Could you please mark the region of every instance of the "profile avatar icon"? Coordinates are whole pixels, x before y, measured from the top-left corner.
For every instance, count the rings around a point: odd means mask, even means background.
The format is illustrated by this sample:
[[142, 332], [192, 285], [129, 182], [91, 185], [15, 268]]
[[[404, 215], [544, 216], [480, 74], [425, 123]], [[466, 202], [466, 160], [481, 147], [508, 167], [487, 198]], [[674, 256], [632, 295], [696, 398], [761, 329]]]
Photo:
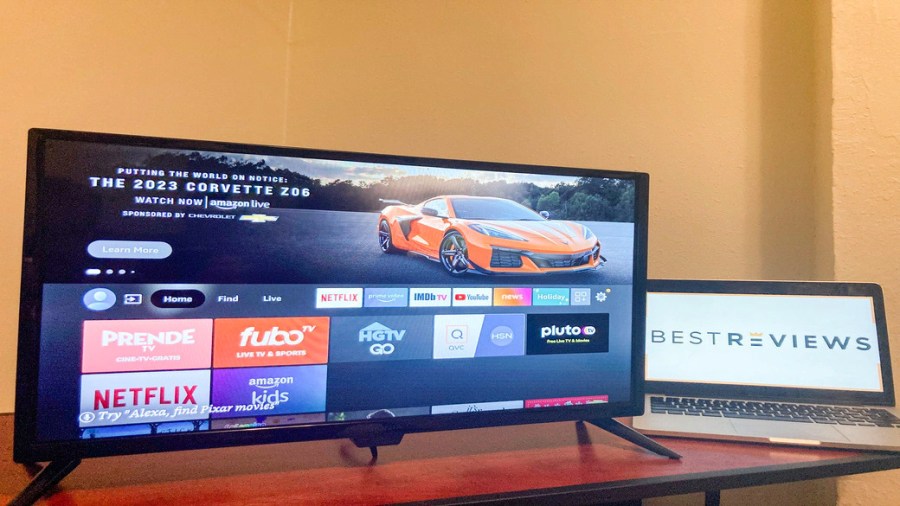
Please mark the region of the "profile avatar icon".
[[93, 311], [103, 311], [112, 307], [116, 302], [116, 295], [111, 290], [104, 288], [95, 288], [86, 292], [83, 298], [83, 302], [86, 308]]

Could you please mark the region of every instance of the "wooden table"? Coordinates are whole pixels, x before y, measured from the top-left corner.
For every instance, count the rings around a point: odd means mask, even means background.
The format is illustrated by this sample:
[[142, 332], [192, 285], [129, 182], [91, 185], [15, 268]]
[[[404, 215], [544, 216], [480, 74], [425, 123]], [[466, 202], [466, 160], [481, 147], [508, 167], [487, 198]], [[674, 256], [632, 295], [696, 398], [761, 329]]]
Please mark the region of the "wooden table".
[[[369, 466], [370, 452], [340, 440], [228, 448], [88, 459], [61, 483], [47, 503], [80, 505], [99, 504], [374, 504], [428, 501], [441, 504], [506, 501], [577, 504], [637, 500], [648, 497], [709, 491], [708, 502], [716, 502], [719, 490], [870, 472], [900, 467], [900, 454], [830, 450], [664, 438], [658, 440], [684, 456], [681, 461], [660, 457], [593, 427], [572, 422], [407, 435], [401, 445], [381, 448], [378, 462]], [[12, 415], [0, 415], [0, 500], [7, 502], [30, 481], [25, 468], [11, 462]]]

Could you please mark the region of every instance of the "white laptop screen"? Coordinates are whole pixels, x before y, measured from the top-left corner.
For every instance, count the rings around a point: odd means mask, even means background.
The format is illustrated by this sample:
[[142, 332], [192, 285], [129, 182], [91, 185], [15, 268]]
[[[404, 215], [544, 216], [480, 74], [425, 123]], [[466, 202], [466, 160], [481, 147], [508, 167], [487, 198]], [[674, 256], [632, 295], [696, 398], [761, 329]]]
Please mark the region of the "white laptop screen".
[[646, 379], [650, 381], [866, 392], [882, 392], [884, 387], [873, 297], [862, 296], [783, 295], [718, 293], [650, 293], [647, 297], [646, 356]]

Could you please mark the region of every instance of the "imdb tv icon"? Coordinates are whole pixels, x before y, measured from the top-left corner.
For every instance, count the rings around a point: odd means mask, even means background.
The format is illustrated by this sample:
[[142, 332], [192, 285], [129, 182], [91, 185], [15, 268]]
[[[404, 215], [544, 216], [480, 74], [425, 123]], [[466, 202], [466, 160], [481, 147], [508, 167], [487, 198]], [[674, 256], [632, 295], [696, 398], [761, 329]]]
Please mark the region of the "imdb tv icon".
[[324, 364], [328, 362], [329, 335], [329, 317], [289, 317], [287, 318], [236, 318], [216, 319], [214, 323], [213, 367], [222, 368], [299, 365]]

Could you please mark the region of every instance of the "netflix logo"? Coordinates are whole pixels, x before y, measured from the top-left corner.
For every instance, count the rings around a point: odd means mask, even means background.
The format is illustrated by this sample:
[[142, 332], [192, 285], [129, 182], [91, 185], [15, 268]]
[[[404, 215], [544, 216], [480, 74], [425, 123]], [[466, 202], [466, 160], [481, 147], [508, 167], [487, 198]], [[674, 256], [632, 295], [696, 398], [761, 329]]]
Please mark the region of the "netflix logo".
[[145, 372], [137, 373], [99, 374], [82, 376], [80, 401], [81, 411], [79, 418], [80, 427], [88, 427], [202, 419], [210, 415], [210, 370]]
[[94, 411], [101, 408], [108, 409], [112, 407], [117, 408], [131, 406], [147, 406], [157, 403], [161, 405], [170, 404], [197, 404], [194, 394], [199, 386], [196, 385], [177, 386], [167, 392], [166, 387], [144, 387], [108, 389], [99, 389], [94, 391]]
[[359, 308], [363, 307], [363, 288], [318, 288], [316, 291], [316, 308]]

